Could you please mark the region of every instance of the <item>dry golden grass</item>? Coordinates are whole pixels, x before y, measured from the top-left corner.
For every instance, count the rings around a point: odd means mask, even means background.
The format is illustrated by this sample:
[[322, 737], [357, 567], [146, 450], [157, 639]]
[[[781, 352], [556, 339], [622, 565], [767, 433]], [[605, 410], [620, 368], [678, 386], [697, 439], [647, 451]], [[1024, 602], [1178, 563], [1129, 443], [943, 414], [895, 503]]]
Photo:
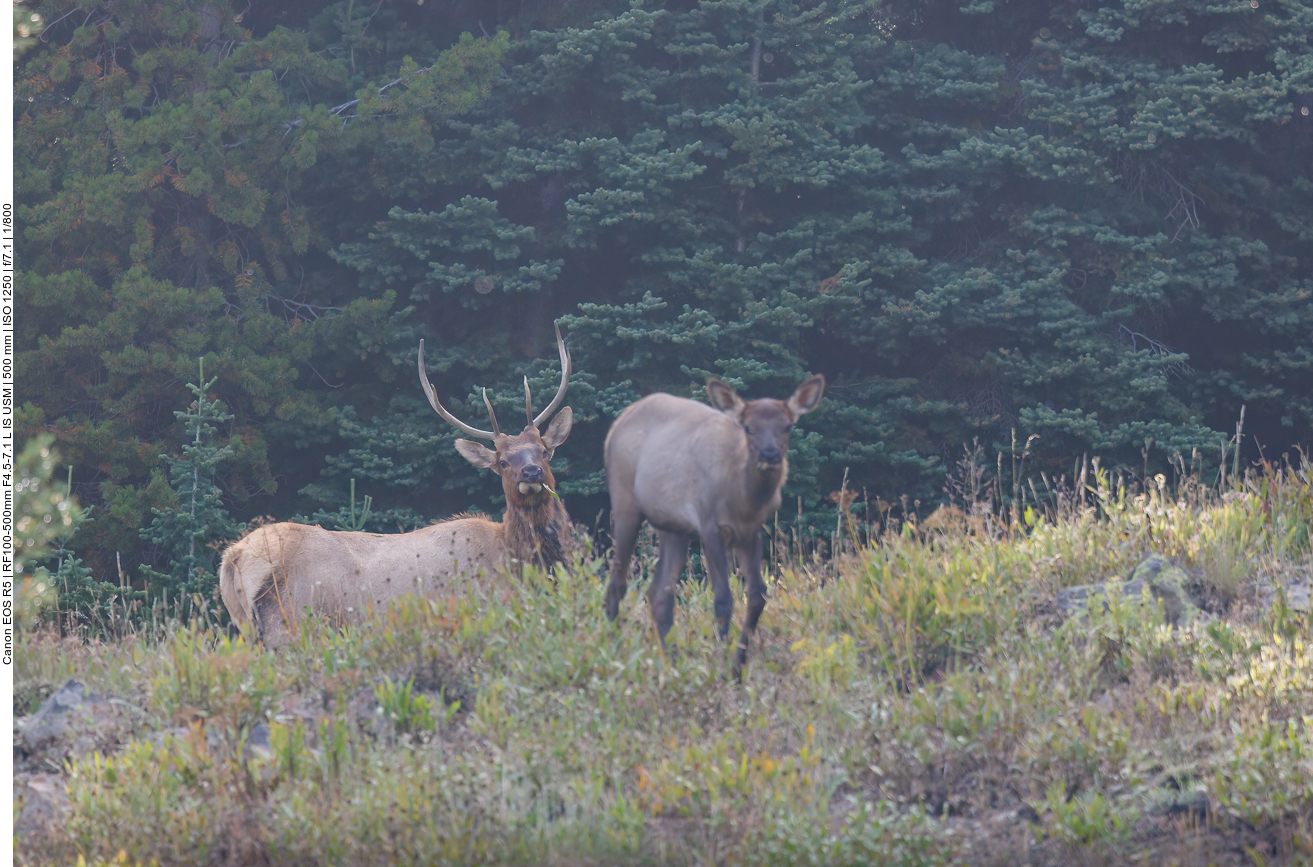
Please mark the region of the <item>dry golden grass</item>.
[[[1313, 477], [1307, 466], [1257, 475], [1221, 497], [1196, 487], [1134, 495], [1095, 473], [1085, 497], [1069, 498], [1045, 515], [942, 514], [936, 526], [893, 526], [826, 560], [778, 551], [768, 603], [742, 686], [728, 678], [731, 648], [712, 639], [711, 599], [703, 588], [684, 585], [669, 658], [660, 653], [640, 591], [628, 595], [616, 627], [602, 616], [603, 586], [588, 563], [547, 580], [531, 577], [513, 592], [401, 603], [363, 626], [339, 632], [309, 621], [294, 645], [274, 654], [208, 626], [157, 623], [113, 640], [62, 639], [48, 630], [24, 633], [16, 662], [16, 713], [30, 713], [48, 691], [71, 676], [143, 708], [116, 745], [70, 758], [63, 769], [72, 810], [56, 833], [18, 841], [22, 863], [301, 864], [485, 863], [580, 864], [1276, 864], [1307, 860], [1313, 833], [1313, 687], [1309, 616], [1284, 601], [1312, 578]], [[1059, 589], [1124, 575], [1149, 550], [1173, 557], [1189, 570], [1208, 618], [1173, 630], [1144, 599], [1121, 599], [1064, 622], [1053, 607]], [[22, 771], [57, 754], [57, 746], [19, 758]]]

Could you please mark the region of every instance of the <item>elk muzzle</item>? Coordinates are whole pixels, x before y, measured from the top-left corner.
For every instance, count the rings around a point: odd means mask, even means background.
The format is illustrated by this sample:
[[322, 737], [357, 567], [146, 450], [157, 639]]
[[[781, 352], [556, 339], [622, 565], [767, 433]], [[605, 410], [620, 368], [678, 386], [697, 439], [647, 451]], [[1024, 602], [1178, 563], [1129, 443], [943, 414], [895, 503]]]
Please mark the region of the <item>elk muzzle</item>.
[[779, 446], [773, 443], [769, 443], [762, 448], [758, 456], [758, 469], [765, 471], [779, 467], [783, 458], [783, 453]]
[[518, 489], [520, 494], [540, 494], [544, 486], [544, 474], [542, 468], [536, 464], [531, 464], [522, 468], [518, 474]]

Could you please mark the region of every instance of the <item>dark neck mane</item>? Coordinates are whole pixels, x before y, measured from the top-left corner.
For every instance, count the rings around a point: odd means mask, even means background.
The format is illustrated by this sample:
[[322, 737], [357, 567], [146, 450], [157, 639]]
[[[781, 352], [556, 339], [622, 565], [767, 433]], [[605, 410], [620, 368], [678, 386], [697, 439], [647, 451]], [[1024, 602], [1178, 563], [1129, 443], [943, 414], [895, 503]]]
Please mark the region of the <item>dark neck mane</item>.
[[536, 503], [522, 507], [508, 507], [503, 518], [505, 540], [509, 555], [521, 561], [531, 563], [546, 568], [565, 559], [570, 543], [568, 513], [556, 497], [540, 497]]

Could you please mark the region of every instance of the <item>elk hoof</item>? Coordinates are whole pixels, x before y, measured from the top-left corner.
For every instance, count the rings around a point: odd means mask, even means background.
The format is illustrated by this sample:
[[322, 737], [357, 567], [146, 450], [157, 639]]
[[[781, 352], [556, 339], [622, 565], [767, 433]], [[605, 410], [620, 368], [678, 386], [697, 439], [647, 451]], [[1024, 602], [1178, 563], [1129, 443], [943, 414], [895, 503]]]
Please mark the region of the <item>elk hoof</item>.
[[740, 646], [736, 651], [734, 660], [731, 671], [731, 676], [735, 684], [742, 684], [742, 672], [747, 660], [747, 653], [746, 648]]

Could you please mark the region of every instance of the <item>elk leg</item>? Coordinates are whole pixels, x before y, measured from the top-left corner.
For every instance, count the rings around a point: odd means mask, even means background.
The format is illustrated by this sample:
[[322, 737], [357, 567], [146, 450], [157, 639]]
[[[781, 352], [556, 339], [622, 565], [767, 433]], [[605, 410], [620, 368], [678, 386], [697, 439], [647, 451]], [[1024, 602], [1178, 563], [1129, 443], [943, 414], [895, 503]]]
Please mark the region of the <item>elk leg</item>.
[[714, 593], [714, 609], [718, 637], [722, 640], [727, 637], [733, 608], [733, 598], [729, 583], [729, 567], [727, 547], [717, 527], [704, 532], [700, 536], [703, 554], [706, 560], [709, 577]]
[[648, 592], [648, 598], [653, 619], [664, 649], [665, 638], [673, 623], [678, 577], [686, 562], [691, 536], [683, 533], [665, 531], [658, 533], [659, 556], [655, 573]]
[[760, 530], [756, 534], [755, 543], [750, 550], [743, 550], [740, 560], [745, 579], [747, 594], [747, 612], [734, 663], [733, 674], [736, 680], [741, 679], [742, 668], [745, 664], [750, 641], [766, 603], [766, 588], [761, 572], [763, 545]]
[[606, 612], [608, 619], [613, 620], [618, 616], [620, 602], [627, 592], [627, 582], [632, 555], [636, 544], [642, 517], [632, 503], [626, 508], [613, 502], [612, 510], [613, 561], [606, 596]]

